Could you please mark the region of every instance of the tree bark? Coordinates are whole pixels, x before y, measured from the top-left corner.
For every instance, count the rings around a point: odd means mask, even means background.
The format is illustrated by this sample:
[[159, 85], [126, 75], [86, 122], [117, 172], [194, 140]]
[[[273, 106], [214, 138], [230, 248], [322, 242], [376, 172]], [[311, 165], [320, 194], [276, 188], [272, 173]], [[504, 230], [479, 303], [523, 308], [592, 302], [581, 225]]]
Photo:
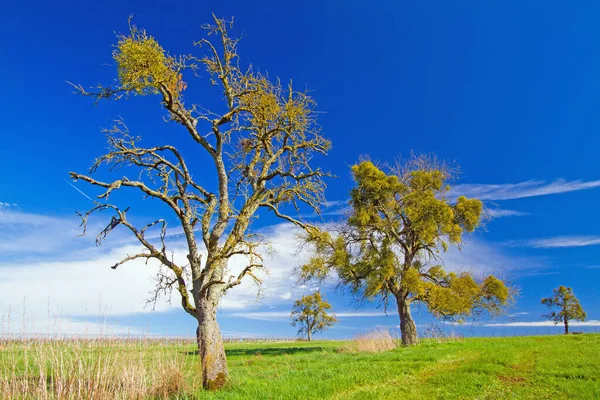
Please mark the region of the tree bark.
[[418, 343], [416, 326], [412, 318], [410, 310], [410, 304], [403, 295], [396, 296], [397, 300], [398, 310], [400, 321], [400, 327], [402, 339], [402, 344], [406, 346], [412, 346]]
[[307, 340], [310, 342], [312, 339], [312, 334], [310, 329], [308, 329], [307, 332]]
[[566, 316], [565, 315], [564, 320], [565, 334], [569, 334], [569, 329], [568, 320]]
[[200, 326], [198, 325], [197, 329], [196, 327], [196, 332], [197, 344], [199, 353], [197, 354], [200, 354], [201, 343], [200, 336]]
[[203, 299], [197, 308], [198, 312], [198, 323], [197, 336], [202, 366], [202, 382], [205, 389], [212, 390], [216, 390], [222, 387], [227, 383], [228, 377], [228, 371], [225, 351], [216, 316], [218, 300], [211, 299], [209, 294], [208, 299]]

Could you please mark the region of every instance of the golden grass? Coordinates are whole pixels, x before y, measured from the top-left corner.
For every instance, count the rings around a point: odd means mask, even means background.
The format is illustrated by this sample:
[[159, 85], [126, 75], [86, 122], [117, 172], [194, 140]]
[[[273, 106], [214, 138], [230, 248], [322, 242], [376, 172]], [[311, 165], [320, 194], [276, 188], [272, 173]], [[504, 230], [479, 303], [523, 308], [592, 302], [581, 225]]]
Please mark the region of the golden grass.
[[3, 343], [0, 352], [0, 399], [88, 399], [92, 400], [160, 398], [172, 398], [194, 388], [187, 387], [186, 376], [191, 373], [189, 363], [186, 368], [185, 353], [169, 351], [148, 351], [149, 346], [142, 342], [111, 340], [86, 340], [82, 339], [60, 340], [33, 340], [11, 341]]
[[364, 352], [373, 353], [389, 351], [398, 347], [398, 340], [390, 335], [389, 331], [385, 329], [379, 329], [357, 335], [353, 340], [346, 343], [340, 348], [342, 352]]

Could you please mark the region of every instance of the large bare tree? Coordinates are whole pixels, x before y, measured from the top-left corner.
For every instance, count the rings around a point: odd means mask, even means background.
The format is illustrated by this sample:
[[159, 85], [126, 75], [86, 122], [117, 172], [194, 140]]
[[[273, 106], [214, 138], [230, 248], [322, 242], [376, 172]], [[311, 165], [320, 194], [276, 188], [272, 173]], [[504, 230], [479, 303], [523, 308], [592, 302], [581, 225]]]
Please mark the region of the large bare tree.
[[[251, 221], [260, 209], [265, 209], [279, 217], [310, 231], [311, 227], [294, 216], [302, 206], [318, 210], [323, 198], [325, 173], [311, 164], [314, 154], [326, 154], [331, 144], [322, 135], [316, 122], [315, 101], [305, 92], [300, 92], [249, 68], [241, 68], [237, 50], [238, 40], [229, 36], [230, 21], [214, 17], [214, 24], [203, 26], [208, 36], [195, 44], [205, 53], [202, 57], [169, 55], [147, 31], [131, 26], [128, 35], [119, 35], [113, 55], [117, 68], [118, 77], [113, 85], [88, 90], [74, 84], [80, 94], [99, 99], [115, 100], [137, 95], [156, 95], [171, 121], [180, 126], [182, 135], [186, 133], [211, 162], [194, 172], [184, 158], [182, 149], [168, 144], [144, 148], [140, 138], [131, 136], [122, 120], [107, 131], [109, 150], [95, 161], [88, 175], [70, 172], [72, 178], [104, 189], [95, 207], [81, 215], [84, 231], [90, 214], [104, 210], [112, 211], [112, 219], [96, 239], [98, 244], [119, 225], [127, 228], [144, 249], [137, 254], [128, 255], [111, 268], [116, 268], [134, 259], [155, 259], [163, 265], [154, 296], [174, 290], [180, 294], [182, 308], [197, 321], [198, 346], [201, 357], [203, 387], [214, 390], [224, 385], [228, 377], [226, 357], [216, 316], [218, 303], [228, 290], [238, 285], [246, 278], [259, 279], [255, 272], [264, 265], [260, 250], [261, 238], [251, 232]], [[136, 190], [165, 204], [177, 218], [177, 229], [183, 232], [187, 246], [187, 265], [178, 265], [167, 251], [167, 216], [141, 227], [135, 226], [128, 217], [128, 211], [108, 202], [111, 192], [125, 188]], [[183, 80], [186, 75], [209, 78], [222, 92], [221, 110], [212, 110], [197, 104], [185, 104], [183, 94], [188, 84]], [[137, 170], [134, 177], [123, 176], [113, 181], [99, 181], [91, 175], [103, 165], [111, 169], [125, 165], [125, 171]], [[245, 255], [248, 262], [241, 272], [233, 274], [228, 267], [228, 262], [233, 255]], [[160, 235], [153, 240], [147, 232], [160, 226]]]

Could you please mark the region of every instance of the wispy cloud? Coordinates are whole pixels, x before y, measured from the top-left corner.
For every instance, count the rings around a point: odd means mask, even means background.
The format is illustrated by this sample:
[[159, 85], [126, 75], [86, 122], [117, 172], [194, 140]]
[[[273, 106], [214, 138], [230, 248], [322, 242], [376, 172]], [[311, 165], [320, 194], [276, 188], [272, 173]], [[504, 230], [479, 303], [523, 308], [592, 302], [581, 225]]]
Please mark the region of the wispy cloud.
[[[224, 316], [240, 317], [250, 319], [271, 321], [285, 319], [290, 319], [290, 312], [276, 311], [259, 311], [257, 312], [239, 312], [224, 314]], [[384, 317], [389, 316], [394, 313], [375, 312], [358, 311], [354, 312], [335, 312], [336, 317], [341, 318], [352, 318], [375, 317]]]
[[323, 203], [323, 207], [326, 208], [338, 207], [343, 206], [348, 204], [348, 200], [335, 200], [333, 201], [327, 201]]
[[505, 253], [501, 247], [493, 245], [475, 236], [466, 239], [462, 245], [460, 250], [455, 247], [450, 247], [448, 251], [444, 253], [442, 257], [444, 266], [446, 270], [458, 272], [461, 271], [471, 272], [478, 277], [482, 277], [492, 274], [502, 277], [506, 277], [518, 269], [520, 275], [527, 272], [532, 273], [544, 268], [544, 263], [537, 259], [529, 257], [521, 257]]
[[352, 210], [348, 204], [348, 200], [337, 200], [335, 201], [329, 201], [322, 204], [321, 211], [319, 214], [315, 213], [302, 215], [303, 218], [314, 218], [326, 216], [338, 216], [347, 214]]
[[557, 271], [533, 271], [535, 272], [525, 273], [520, 275], [521, 277], [536, 276], [546, 276], [562, 274], [561, 272]]
[[518, 313], [513, 313], [508, 315], [508, 317], [513, 317], [525, 315], [529, 315], [529, 312], [516, 312]]
[[76, 240], [81, 231], [75, 218], [57, 217], [23, 211], [16, 205], [1, 203], [0, 208], [0, 251], [3, 255], [4, 262], [12, 257], [20, 262], [39, 256], [45, 256], [58, 251], [70, 245], [77, 247], [83, 244], [90, 245], [90, 239]]
[[515, 210], [495, 208], [488, 208], [485, 210], [485, 214], [491, 219], [503, 217], [520, 216], [525, 216], [530, 215], [529, 213]]
[[36, 226], [64, 222], [61, 219], [40, 214], [28, 213], [19, 210], [17, 206], [12, 204], [0, 202], [0, 225], [4, 226], [9, 225], [32, 225]]
[[[487, 327], [548, 327], [557, 326], [551, 321], [524, 321], [520, 322], [493, 323], [482, 324]], [[600, 326], [600, 320], [588, 320], [590, 321], [579, 322], [577, 321], [569, 322], [569, 326]]]
[[600, 236], [556, 236], [556, 237], [522, 240], [518, 240], [507, 242], [507, 245], [511, 247], [520, 247], [543, 248], [557, 248], [582, 247], [600, 245]]
[[518, 183], [494, 184], [460, 184], [453, 187], [448, 196], [455, 197], [462, 195], [469, 197], [474, 197], [483, 200], [506, 200], [547, 195], [577, 191], [600, 187], [600, 180], [590, 181], [575, 180], [573, 181], [567, 181], [563, 179], [559, 179], [550, 182], [539, 180], [531, 180]]

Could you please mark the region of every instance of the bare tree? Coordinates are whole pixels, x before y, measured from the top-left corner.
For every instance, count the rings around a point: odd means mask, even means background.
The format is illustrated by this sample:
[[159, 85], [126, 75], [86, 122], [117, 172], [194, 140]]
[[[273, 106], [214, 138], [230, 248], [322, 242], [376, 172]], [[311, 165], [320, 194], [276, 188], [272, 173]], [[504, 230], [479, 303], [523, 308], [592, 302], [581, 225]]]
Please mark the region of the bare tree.
[[[195, 44], [207, 53], [200, 58], [191, 55], [176, 57], [169, 54], [146, 32], [131, 25], [129, 35], [120, 35], [113, 56], [117, 65], [118, 78], [113, 86], [100, 86], [91, 91], [74, 84], [80, 94], [99, 99], [117, 100], [133, 94], [158, 96], [171, 121], [179, 125], [211, 162], [200, 170], [191, 171], [179, 148], [169, 145], [143, 147], [139, 137], [132, 137], [121, 120], [106, 131], [110, 150], [95, 161], [88, 175], [71, 172], [71, 177], [104, 189], [96, 206], [81, 216], [84, 232], [90, 214], [104, 210], [110, 210], [114, 216], [97, 238], [98, 245], [117, 226], [125, 226], [144, 248], [140, 253], [127, 256], [111, 267], [116, 268], [134, 259], [157, 260], [163, 265], [154, 297], [176, 290], [180, 295], [182, 308], [197, 321], [198, 344], [202, 362], [202, 380], [205, 388], [216, 389], [224, 385], [228, 377], [226, 357], [216, 316], [218, 304], [225, 293], [248, 277], [260, 283], [256, 271], [264, 266], [261, 251], [262, 239], [250, 230], [251, 221], [261, 208], [308, 231], [313, 228], [289, 214], [289, 210], [298, 211], [303, 205], [318, 211], [323, 200], [325, 172], [313, 166], [311, 159], [316, 154], [326, 154], [331, 144], [322, 135], [316, 122], [315, 101], [305, 92], [300, 92], [250, 68], [242, 70], [237, 52], [238, 39], [231, 38], [228, 33], [231, 22], [214, 17], [214, 25], [204, 25], [208, 37], [217, 37], [212, 41], [204, 38]], [[176, 217], [187, 244], [187, 265], [177, 265], [167, 251], [167, 224], [164, 218], [136, 228], [128, 219], [128, 211], [107, 202], [112, 191], [130, 188], [164, 203]], [[185, 105], [182, 94], [187, 87], [183, 74], [199, 75], [201, 65], [205, 67], [212, 84], [221, 89], [224, 112], [213, 112], [199, 105]], [[127, 166], [138, 170], [135, 178], [125, 177], [109, 182], [94, 179], [91, 175], [103, 164], [111, 168]], [[246, 256], [248, 263], [239, 274], [232, 274], [228, 268], [228, 260], [235, 255]], [[151, 227], [160, 227], [159, 240], [151, 240], [147, 232]], [[214, 188], [206, 185], [215, 180]]]

